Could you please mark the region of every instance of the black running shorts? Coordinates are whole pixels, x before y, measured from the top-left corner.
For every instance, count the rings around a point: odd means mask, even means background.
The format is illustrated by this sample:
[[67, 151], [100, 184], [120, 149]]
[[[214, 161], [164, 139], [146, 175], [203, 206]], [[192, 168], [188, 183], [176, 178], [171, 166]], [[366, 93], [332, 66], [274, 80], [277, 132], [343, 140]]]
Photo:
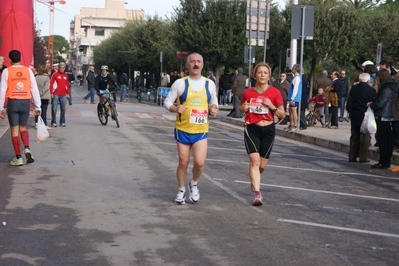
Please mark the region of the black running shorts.
[[255, 124], [247, 125], [244, 129], [244, 140], [246, 149], [248, 154], [255, 153], [259, 153], [261, 157], [268, 159], [270, 155], [274, 143], [275, 133], [275, 124], [273, 123], [266, 126], [260, 126]]
[[22, 100], [8, 99], [7, 108], [7, 112], [9, 123], [11, 127], [17, 126], [19, 125], [26, 126], [28, 121], [30, 109], [30, 100]]

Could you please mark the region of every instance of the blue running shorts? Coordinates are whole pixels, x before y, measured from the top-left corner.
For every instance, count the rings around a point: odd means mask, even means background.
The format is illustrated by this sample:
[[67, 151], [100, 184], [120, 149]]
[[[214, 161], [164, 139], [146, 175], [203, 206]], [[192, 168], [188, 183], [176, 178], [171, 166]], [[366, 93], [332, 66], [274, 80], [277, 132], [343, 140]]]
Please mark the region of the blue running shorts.
[[208, 137], [208, 133], [204, 133], [192, 134], [184, 132], [185, 131], [177, 130], [175, 127], [174, 132], [174, 138], [179, 142], [186, 145], [191, 145], [203, 139], [207, 139]]

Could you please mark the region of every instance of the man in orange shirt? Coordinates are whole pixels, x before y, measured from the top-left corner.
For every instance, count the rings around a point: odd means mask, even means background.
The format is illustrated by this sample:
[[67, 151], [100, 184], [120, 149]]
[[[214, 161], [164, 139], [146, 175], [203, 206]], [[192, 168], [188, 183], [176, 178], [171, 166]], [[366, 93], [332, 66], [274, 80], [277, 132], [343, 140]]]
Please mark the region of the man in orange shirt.
[[24, 146], [24, 153], [28, 164], [34, 162], [34, 159], [31, 153], [29, 145], [29, 134], [27, 129], [27, 125], [30, 109], [31, 98], [35, 109], [35, 115], [40, 116], [41, 112], [41, 102], [40, 95], [33, 72], [28, 68], [20, 64], [21, 58], [21, 53], [17, 50], [12, 50], [9, 54], [9, 56], [12, 66], [3, 70], [0, 86], [0, 118], [4, 119], [6, 114], [5, 107], [5, 102], [7, 99], [7, 113], [11, 131], [12, 142], [16, 156], [9, 164], [13, 166], [23, 166], [23, 161], [21, 156], [19, 132]]

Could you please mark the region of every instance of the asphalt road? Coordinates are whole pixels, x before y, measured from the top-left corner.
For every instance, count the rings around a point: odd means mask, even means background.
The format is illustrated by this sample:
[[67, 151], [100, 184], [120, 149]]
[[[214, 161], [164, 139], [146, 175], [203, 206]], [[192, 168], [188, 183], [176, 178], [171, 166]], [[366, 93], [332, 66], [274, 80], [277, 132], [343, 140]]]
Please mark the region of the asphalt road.
[[83, 88], [74, 87], [74, 104], [67, 109], [66, 127], [52, 129], [50, 138], [40, 143], [35, 142], [35, 129], [30, 127], [31, 148], [36, 162], [18, 168], [7, 166], [13, 154], [8, 130], [0, 140], [0, 222], [6, 222], [6, 226], [0, 226], [0, 265], [283, 265], [397, 265], [399, 260], [399, 228], [398, 224], [399, 202], [399, 180], [385, 171], [370, 171], [369, 165], [348, 163], [346, 154], [331, 151], [277, 137], [268, 167], [262, 177], [263, 207], [253, 207], [248, 174], [248, 157], [244, 148], [242, 127], [226, 124], [217, 119], [211, 121], [208, 155], [204, 173], [199, 182], [201, 200], [198, 204], [175, 205], [174, 200], [177, 190], [176, 172], [177, 160], [176, 146], [173, 136], [173, 114], [158, 106], [133, 103], [117, 103], [120, 114], [120, 128], [111, 120], [107, 126], [101, 126], [95, 112], [95, 105], [83, 104], [80, 100], [87, 91]]

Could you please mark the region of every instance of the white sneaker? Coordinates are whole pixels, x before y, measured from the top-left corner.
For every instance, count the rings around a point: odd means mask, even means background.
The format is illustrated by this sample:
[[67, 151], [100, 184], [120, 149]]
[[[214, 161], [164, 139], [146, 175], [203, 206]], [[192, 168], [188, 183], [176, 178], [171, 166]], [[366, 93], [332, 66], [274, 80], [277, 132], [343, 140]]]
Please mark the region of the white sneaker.
[[181, 205], [185, 204], [186, 195], [185, 191], [179, 190], [176, 196], [175, 203]]
[[191, 185], [191, 183], [190, 181], [188, 185], [189, 191], [189, 197], [191, 201], [195, 203], [199, 201], [200, 199], [200, 195], [198, 185]]
[[22, 158], [16, 159], [18, 158], [14, 158], [9, 164], [12, 166], [21, 166], [23, 165], [23, 161]]
[[33, 163], [34, 161], [34, 159], [32, 155], [30, 150], [27, 148], [24, 150], [25, 158], [26, 156], [27, 163]]

